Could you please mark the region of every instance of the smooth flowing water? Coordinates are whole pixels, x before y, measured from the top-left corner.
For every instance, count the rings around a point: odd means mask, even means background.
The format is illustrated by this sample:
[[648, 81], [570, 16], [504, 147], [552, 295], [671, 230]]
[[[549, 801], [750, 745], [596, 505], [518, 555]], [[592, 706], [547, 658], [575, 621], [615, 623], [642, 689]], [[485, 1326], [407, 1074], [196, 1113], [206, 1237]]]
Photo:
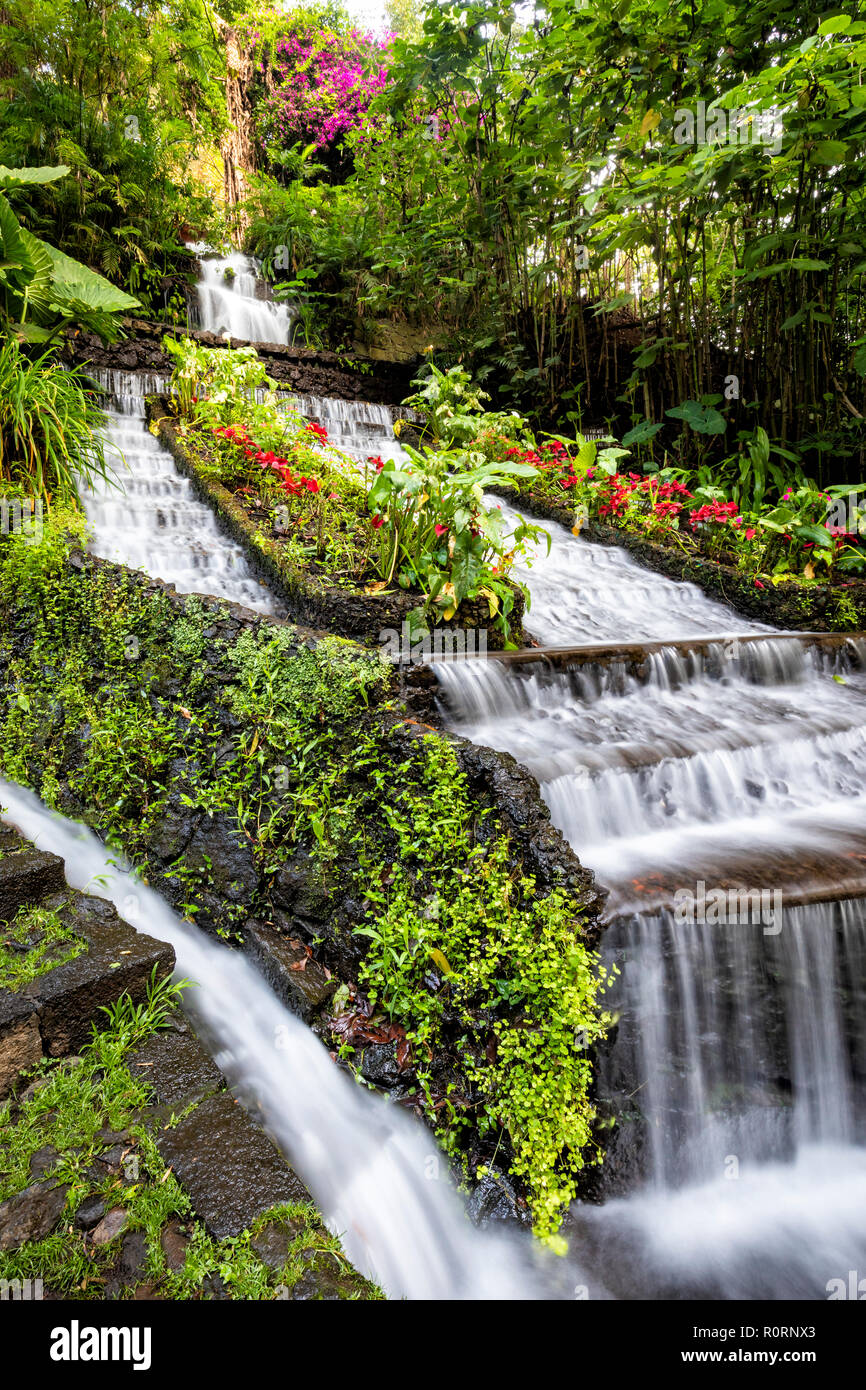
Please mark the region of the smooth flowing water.
[[200, 255], [201, 275], [196, 287], [198, 326], [203, 330], [253, 342], [285, 345], [290, 342], [293, 317], [287, 305], [267, 298], [268, 288], [259, 276], [257, 263], [250, 257], [238, 252], [225, 257], [212, 254], [208, 246], [196, 245], [189, 248]]
[[536, 774], [553, 819], [608, 892], [606, 955], [622, 972], [607, 999], [621, 1019], [600, 1064], [601, 1094], [617, 1121], [608, 1160], [607, 1202], [574, 1209], [579, 1247], [604, 1286], [620, 1297], [826, 1298], [828, 1281], [866, 1267], [866, 869], [866, 684], [856, 648], [833, 659], [789, 641], [738, 642], [735, 637], [761, 632], [700, 592], [640, 569], [624, 552], [594, 545], [552, 525], [553, 548], [523, 571], [533, 596], [527, 626], [546, 645], [717, 637], [705, 650], [685, 655], [669, 647], [649, 654], [638, 676], [621, 663], [583, 664], [565, 672], [472, 660], [437, 667], [446, 719], [462, 735], [513, 754]]
[[[2, 818], [40, 846], [62, 856], [72, 886], [110, 898], [131, 926], [170, 942], [176, 951], [178, 974], [195, 982], [184, 1004], [239, 1096], [259, 1117], [308, 1187], [353, 1264], [395, 1297], [445, 1299], [558, 1297], [577, 1275], [564, 1272], [522, 1237], [477, 1232], [452, 1186], [448, 1163], [424, 1125], [353, 1083], [334, 1063], [310, 1030], [286, 1009], [263, 978], [241, 955], [209, 940], [191, 924], [181, 921], [158, 895], [136, 878], [86, 828], [50, 813], [30, 791], [0, 781]], [[85, 498], [95, 552], [174, 583], [181, 592], [204, 592], [272, 612], [275, 602], [251, 574], [239, 549], [222, 536], [208, 508], [196, 501], [169, 453], [146, 431], [142, 399], [167, 387], [159, 377], [115, 372], [93, 373], [111, 403], [109, 439], [126, 457], [117, 467], [123, 490], [100, 489]], [[311, 418], [343, 422], [342, 440], [359, 458], [384, 431], [387, 408], [353, 407], [329, 399], [299, 398]]]
[[90, 374], [106, 394], [109, 419], [106, 435], [109, 446], [108, 458], [115, 472], [115, 484], [99, 482], [92, 488], [83, 490], [82, 497], [91, 533], [90, 549], [99, 556], [141, 571], [172, 584], [181, 593], [203, 593], [233, 601], [264, 613], [275, 613], [280, 606], [263, 583], [255, 577], [241, 548], [221, 531], [210, 508], [195, 497], [191, 481], [181, 476], [169, 451], [149, 432], [144, 416], [144, 396], [165, 391], [167, 380], [150, 374], [92, 370]]
[[122, 917], [136, 929], [170, 943], [175, 950], [178, 976], [193, 981], [183, 1004], [247, 1107], [254, 1110], [311, 1192], [328, 1226], [338, 1235], [354, 1267], [378, 1282], [393, 1297], [436, 1299], [523, 1298], [538, 1296], [545, 1276], [544, 1261], [528, 1251], [528, 1241], [474, 1229], [449, 1181], [447, 1161], [424, 1126], [355, 1083], [333, 1063], [323, 1044], [277, 998], [262, 977], [241, 955], [208, 939], [193, 926], [177, 918], [162, 898], [136, 877], [83, 826], [53, 814], [30, 792], [0, 779], [0, 817], [40, 847], [64, 857], [67, 879], [74, 888], [111, 900]]
[[[606, 1000], [620, 1019], [599, 1064], [602, 1105], [617, 1118], [607, 1162], [604, 1204], [575, 1206], [571, 1259], [554, 1275], [523, 1242], [492, 1241], [468, 1227], [425, 1131], [348, 1084], [310, 1033], [287, 1013], [248, 964], [176, 920], [162, 901], [120, 873], [110, 890], [126, 918], [174, 942], [181, 971], [198, 980], [194, 1008], [228, 1072], [307, 1182], [358, 1267], [410, 1297], [558, 1296], [584, 1284], [592, 1297], [821, 1298], [829, 1281], [866, 1268], [866, 802], [862, 769], [866, 742], [866, 682], [860, 650], [829, 658], [744, 620], [691, 585], [674, 583], [639, 567], [621, 550], [598, 547], [552, 525], [553, 552], [539, 550], [521, 574], [533, 593], [528, 627], [546, 645], [713, 639], [699, 654], [665, 648], [648, 654], [639, 675], [616, 660], [562, 671], [467, 660], [438, 667], [445, 717], [459, 733], [514, 754], [536, 774], [554, 819], [608, 891], [606, 955], [621, 971]], [[91, 499], [97, 546], [127, 546], [128, 562], [170, 578], [159, 499], [194, 501], [137, 416], [142, 385], [114, 378], [113, 433], [127, 455], [143, 508], [110, 513], [118, 497]], [[399, 452], [390, 409], [306, 397], [298, 405], [356, 459]], [[2, 795], [17, 825], [66, 857], [68, 870], [82, 886], [104, 867], [105, 852], [87, 833], [49, 817], [27, 793], [7, 787]], [[182, 572], [206, 590], [249, 602], [249, 579], [224, 541], [182, 513]]]

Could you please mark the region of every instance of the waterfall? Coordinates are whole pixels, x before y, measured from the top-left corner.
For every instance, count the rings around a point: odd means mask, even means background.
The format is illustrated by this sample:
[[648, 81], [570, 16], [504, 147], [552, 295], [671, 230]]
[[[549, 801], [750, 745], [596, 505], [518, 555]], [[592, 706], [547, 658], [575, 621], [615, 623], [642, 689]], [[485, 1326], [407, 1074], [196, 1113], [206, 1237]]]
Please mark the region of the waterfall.
[[[527, 622], [534, 636], [546, 645], [614, 640], [672, 639], [722, 634], [771, 631], [762, 625], [746, 622], [721, 604], [710, 601], [696, 585], [675, 582], [640, 566], [619, 548], [591, 545], [555, 523], [541, 522], [553, 539], [549, 556], [545, 542], [538, 544], [528, 559], [513, 568], [513, 577], [529, 586], [533, 604]], [[486, 503], [501, 506], [509, 530], [513, 529], [517, 515], [514, 508], [489, 496]]]
[[[547, 644], [656, 642], [643, 661], [587, 659], [567, 670], [469, 659], [436, 667], [447, 726], [475, 741], [511, 752], [536, 775], [554, 820], [608, 892], [605, 955], [621, 971], [609, 1000], [619, 1022], [599, 1056], [600, 1105], [615, 1119], [599, 1206], [575, 1205], [569, 1273], [598, 1297], [824, 1298], [828, 1282], [866, 1267], [866, 795], [866, 680], [861, 642], [831, 656], [744, 620], [697, 589], [641, 569], [624, 552], [591, 544], [553, 525], [550, 556], [541, 545], [518, 572], [531, 591], [530, 629]], [[184, 971], [200, 981], [194, 1008], [241, 1092], [253, 1100], [360, 1266], [409, 1296], [484, 1296], [487, 1290], [559, 1296], [562, 1280], [538, 1270], [526, 1245], [493, 1245], [470, 1233], [445, 1189], [417, 1183], [417, 1129], [392, 1138], [389, 1111], [345, 1088], [317, 1043], [292, 1021], [292, 1055], [276, 1063], [258, 1026], [273, 1028], [278, 1004], [246, 966], [162, 915]], [[126, 493], [88, 500], [98, 545], [131, 545], [136, 526], [148, 537], [134, 553], [151, 574], [168, 569], [171, 550], [153, 543], [171, 524], [153, 521], [164, 497], [178, 496], [184, 567], [197, 539], [202, 545], [201, 587], [237, 584], [224, 550], [211, 562], [208, 517], [192, 523], [178, 479], [136, 415], [136, 382], [114, 377], [113, 437], [131, 462]], [[397, 445], [390, 409], [307, 397], [297, 403], [360, 458]], [[34, 819], [16, 821], [27, 834], [45, 829], [31, 805]], [[147, 929], [168, 908], [147, 902]], [[340, 1155], [354, 1143], [363, 1175]], [[139, 486], [146, 521], [129, 505]], [[699, 650], [663, 645], [701, 637]]]
[[354, 1082], [333, 1063], [324, 1045], [278, 999], [245, 957], [209, 939], [194, 926], [177, 918], [162, 898], [128, 870], [85, 827], [51, 813], [31, 792], [0, 780], [0, 818], [42, 848], [64, 857], [68, 882], [77, 889], [111, 900], [130, 925], [173, 945], [178, 976], [193, 981], [183, 1004], [212, 1050], [219, 1065], [263, 1123], [312, 1194], [327, 1225], [340, 1238], [351, 1263], [397, 1299], [537, 1298], [544, 1287], [544, 1261], [528, 1249], [528, 1238], [476, 1231], [467, 1218], [449, 1179], [448, 1162], [422, 1124]]
[[607, 891], [605, 955], [621, 972], [607, 1002], [619, 1015], [615, 1032], [599, 1056], [601, 1102], [614, 1117], [603, 1206], [574, 1208], [578, 1247], [617, 1297], [823, 1298], [829, 1281], [866, 1266], [866, 723], [866, 680], [856, 642], [832, 657], [742, 620], [695, 589], [641, 569], [622, 551], [591, 544], [553, 525], [550, 557], [540, 546], [520, 575], [532, 593], [527, 626], [548, 645], [710, 637], [699, 651], [651, 650], [642, 663], [586, 659], [568, 670], [476, 660], [436, 665], [443, 717], [454, 732], [512, 754], [535, 774], [554, 821]]
[[250, 257], [240, 253], [222, 257], [208, 253], [210, 248], [202, 246], [191, 246], [200, 256], [201, 275], [197, 287], [197, 316], [202, 330], [251, 342], [285, 345], [290, 342], [293, 317], [288, 306], [265, 297], [269, 289], [260, 276], [258, 264]]
[[256, 578], [240, 546], [223, 535], [210, 508], [195, 497], [191, 481], [181, 476], [170, 452], [149, 432], [144, 416], [144, 395], [165, 392], [167, 381], [151, 374], [103, 370], [89, 372], [105, 393], [108, 417], [106, 457], [114, 472], [113, 480], [96, 479], [91, 487], [80, 490], [91, 534], [90, 548], [93, 554], [144, 572], [173, 585], [181, 593], [203, 593], [228, 600], [265, 613], [279, 612], [279, 604], [261, 581]]

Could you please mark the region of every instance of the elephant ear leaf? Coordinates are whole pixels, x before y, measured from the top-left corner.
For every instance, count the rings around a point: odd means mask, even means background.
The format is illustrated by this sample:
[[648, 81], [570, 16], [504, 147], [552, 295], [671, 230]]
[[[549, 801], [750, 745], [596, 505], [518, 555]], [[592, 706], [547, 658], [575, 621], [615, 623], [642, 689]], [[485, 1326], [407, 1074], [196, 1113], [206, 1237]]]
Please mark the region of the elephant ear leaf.
[[42, 246], [50, 259], [52, 272], [52, 281], [50, 294], [51, 308], [65, 317], [82, 323], [96, 332], [105, 340], [111, 341], [117, 337], [119, 329], [113, 315], [140, 307], [140, 301], [122, 291], [101, 275], [42, 241]]
[[57, 166], [43, 166], [28, 168], [10, 168], [0, 164], [0, 188], [12, 189], [35, 184], [44, 184], [56, 181], [70, 172], [70, 167], [65, 165]]
[[53, 267], [45, 243], [22, 227], [20, 231], [27, 262], [29, 277], [23, 292], [23, 298], [26, 305], [41, 320], [50, 313], [52, 301]]
[[6, 199], [0, 194], [0, 284], [4, 284], [18, 292], [29, 277], [29, 264], [21, 226], [17, 217]]
[[122, 291], [101, 275], [44, 242], [42, 244], [52, 263], [55, 300], [64, 299], [101, 313], [114, 313], [140, 307], [140, 301]]

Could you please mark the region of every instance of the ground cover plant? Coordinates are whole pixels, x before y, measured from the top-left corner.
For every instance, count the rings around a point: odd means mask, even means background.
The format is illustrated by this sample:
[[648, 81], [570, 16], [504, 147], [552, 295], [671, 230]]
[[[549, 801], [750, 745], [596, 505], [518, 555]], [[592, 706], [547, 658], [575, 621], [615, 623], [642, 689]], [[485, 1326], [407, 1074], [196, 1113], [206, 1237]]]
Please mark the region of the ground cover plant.
[[[539, 1235], [553, 1239], [584, 1165], [599, 1160], [602, 1134], [591, 1095], [589, 1049], [609, 1025], [600, 997], [607, 977], [584, 938], [584, 914], [570, 889], [542, 887], [524, 870], [496, 811], [471, 794], [453, 749], [433, 731], [406, 740], [390, 668], [380, 655], [331, 638], [311, 649], [289, 628], [262, 624], [229, 640], [213, 639], [213, 617], [194, 597], [178, 606], [106, 566], [83, 572], [67, 563], [82, 531], [75, 514], [57, 512], [37, 548], [15, 535], [0, 550], [3, 676], [0, 759], [5, 776], [36, 789], [49, 806], [86, 819], [109, 844], [121, 845], [186, 916], [229, 940], [242, 939], [247, 916], [270, 919], [273, 876], [301, 856], [309, 892], [327, 902], [319, 944], [327, 961], [346, 971], [346, 989], [335, 997], [329, 1022], [334, 1048], [348, 1059], [373, 1038], [396, 1040], [412, 1103], [436, 1129], [459, 1171], [471, 1176], [495, 1158], [519, 1178]], [[148, 848], [174, 816], [203, 814], [249, 853], [258, 883], [249, 896], [213, 898], [221, 863], [181, 853], [166, 866], [155, 862]], [[334, 902], [355, 904], [336, 916]]]
[[333, 445], [323, 425], [303, 419], [289, 400], [281, 399], [253, 349], [207, 349], [188, 339], [164, 343], [175, 361], [170, 390], [181, 420], [181, 436], [198, 454], [206, 471], [229, 488], [268, 538], [279, 540], [287, 561], [348, 589], [378, 594], [402, 590], [419, 598], [413, 624], [417, 632], [455, 615], [464, 601], [480, 598], [487, 602], [490, 619], [508, 636], [514, 593], [508, 578], [512, 566], [542, 531], [525, 522], [506, 532], [496, 508], [484, 502], [485, 489], [534, 476], [534, 465], [508, 458], [492, 459], [452, 437], [420, 450], [405, 442], [402, 459], [370, 456], [358, 462]]
[[[0, 1105], [0, 1203], [24, 1191], [35, 1179], [65, 1190], [65, 1203], [54, 1232], [0, 1253], [0, 1279], [41, 1282], [43, 1294], [81, 1301], [131, 1297], [137, 1285], [150, 1297], [190, 1300], [214, 1298], [269, 1300], [292, 1297], [292, 1289], [311, 1270], [330, 1260], [342, 1276], [340, 1298], [376, 1298], [382, 1295], [350, 1270], [336, 1238], [326, 1233], [312, 1204], [272, 1208], [239, 1236], [215, 1240], [195, 1215], [188, 1196], [160, 1156], [154, 1136], [154, 1126], [175, 1123], [182, 1115], [150, 1115], [151, 1090], [143, 1073], [130, 1065], [133, 1053], [166, 1025], [177, 1009], [183, 988], [168, 981], [152, 982], [146, 1003], [135, 1005], [124, 995], [109, 1010], [77, 1058], [47, 1059], [19, 1082], [18, 1093]], [[272, 1270], [252, 1248], [262, 1227], [277, 1225], [290, 1235], [284, 1266]], [[93, 1242], [93, 1219], [75, 1219], [95, 1208], [103, 1213], [121, 1210], [125, 1219], [111, 1240]], [[143, 1236], [143, 1259], [135, 1272], [124, 1269], [123, 1242]], [[165, 1233], [172, 1236], [180, 1258], [167, 1259]], [[115, 1151], [119, 1138], [124, 1158], [116, 1164], [103, 1157]]]

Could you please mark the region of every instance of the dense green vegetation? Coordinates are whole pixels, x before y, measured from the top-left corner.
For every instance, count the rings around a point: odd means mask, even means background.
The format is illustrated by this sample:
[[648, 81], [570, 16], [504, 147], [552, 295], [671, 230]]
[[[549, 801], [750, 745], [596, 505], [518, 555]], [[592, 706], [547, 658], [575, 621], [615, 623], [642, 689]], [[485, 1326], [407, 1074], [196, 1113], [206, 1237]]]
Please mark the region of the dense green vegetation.
[[440, 432], [423, 452], [403, 440], [403, 460], [371, 456], [359, 463], [334, 446], [323, 426], [304, 420], [287, 400], [280, 397], [253, 349], [206, 349], [188, 339], [164, 342], [175, 362], [170, 391], [181, 420], [180, 437], [200, 458], [204, 472], [226, 486], [243, 505], [270, 545], [278, 540], [281, 565], [326, 577], [330, 583], [379, 595], [404, 590], [422, 599], [410, 615], [416, 633], [454, 616], [465, 600], [485, 599], [490, 618], [508, 638], [515, 593], [508, 572], [541, 531], [524, 522], [507, 531], [496, 508], [484, 505], [484, 490], [536, 477], [535, 467], [504, 456], [492, 459], [473, 446], [479, 417], [456, 413], [465, 389], [466, 375], [455, 368], [447, 377], [434, 371], [438, 388], [413, 399], [428, 409]]
[[12, 921], [0, 929], [0, 989], [16, 990], [44, 974], [74, 959], [86, 949], [86, 943], [62, 922], [58, 908], [21, 908]]
[[[273, 8], [255, 0], [0, 0], [0, 603], [4, 612], [0, 756], [3, 771], [133, 855], [188, 917], [236, 942], [249, 909], [268, 919], [269, 881], [296, 854], [308, 855], [317, 890], [362, 904], [341, 942], [316, 940], [346, 968], [331, 1040], [350, 1066], [364, 1026], [396, 1040], [420, 1110], [470, 1179], [495, 1155], [522, 1181], [539, 1234], [551, 1240], [599, 1140], [586, 1047], [605, 1033], [604, 973], [583, 940], [579, 907], [561, 886], [539, 888], [495, 812], [471, 791], [457, 752], [436, 734], [410, 738], [385, 661], [332, 638], [310, 648], [286, 627], [213, 638], [214, 613], [192, 598], [181, 607], [106, 568], [74, 568], [69, 557], [86, 539], [78, 489], [107, 473], [99, 401], [82, 368], [68, 370], [71, 344], [116, 344], [138, 331], [125, 313], [186, 325], [197, 241], [253, 253], [294, 313], [295, 343], [356, 356], [404, 350], [415, 370], [399, 462], [371, 456], [357, 468], [280, 399], [257, 354], [165, 339], [181, 441], [296, 568], [346, 592], [410, 594], [416, 634], [476, 601], [510, 641], [514, 567], [542, 537], [531, 521], [506, 531], [485, 490], [571, 507], [574, 530], [604, 522], [694, 558], [733, 567], [751, 588], [845, 586], [863, 577], [866, 380], [866, 20], [807, 1], [549, 0], [531, 10], [499, 0], [394, 0], [388, 34], [362, 34], [339, 0]], [[179, 808], [216, 817], [252, 855], [258, 880], [252, 903], [215, 897], [213, 865], [184, 857], [155, 869], [149, 849], [157, 831]], [[114, 1112], [107, 1091], [88, 1111], [75, 1086], [96, 1082], [107, 1046], [122, 1068], [117, 1019], [76, 1073], [57, 1067], [50, 1082], [58, 1114]], [[52, 923], [14, 923], [0, 967], [19, 982], [67, 946]], [[81, 1285], [84, 1257], [48, 1242], [63, 1288]], [[263, 1296], [262, 1271], [241, 1259], [241, 1296]], [[854, 624], [859, 606], [833, 589], [839, 626]], [[199, 1273], [225, 1256], [202, 1244]], [[29, 1110], [15, 1132], [25, 1163]]]
[[[336, 904], [345, 896], [360, 904], [354, 935], [322, 944], [344, 964], [362, 955], [360, 972], [333, 1023], [337, 1045], [351, 1059], [355, 1019], [363, 1015], [365, 1030], [396, 1022], [416, 1081], [417, 1102], [459, 1164], [499, 1155], [523, 1179], [539, 1233], [552, 1238], [584, 1164], [600, 1157], [586, 1052], [609, 1023], [598, 998], [606, 974], [582, 939], [582, 914], [572, 895], [558, 888], [540, 892], [494, 812], [470, 795], [454, 754], [440, 735], [402, 739], [389, 668], [380, 656], [331, 638], [311, 650], [288, 628], [247, 630], [231, 642], [207, 637], [214, 618], [193, 598], [180, 607], [105, 568], [83, 574], [68, 564], [67, 518], [56, 512], [39, 547], [16, 535], [0, 554], [0, 601], [7, 616], [0, 652], [4, 670], [0, 720], [0, 764], [6, 777], [35, 788], [52, 807], [84, 816], [102, 837], [131, 854], [192, 920], [209, 921], [224, 937], [237, 938], [247, 915], [269, 918], [269, 880], [299, 850], [312, 856], [315, 890]], [[213, 869], [182, 854], [164, 870], [152, 865], [150, 845], [179, 794], [183, 806], [220, 818], [252, 851], [260, 882], [251, 903], [224, 900], [216, 920], [212, 917]], [[452, 1059], [450, 1078], [443, 1080], [442, 1057]]]
[[[312, 1206], [273, 1207], [238, 1237], [215, 1240], [192, 1212], [190, 1200], [160, 1156], [153, 1134], [155, 1118], [148, 1115], [151, 1093], [147, 1081], [129, 1067], [130, 1055], [164, 1026], [183, 991], [166, 981], [152, 986], [146, 1004], [135, 1006], [126, 995], [119, 998], [90, 1042], [73, 1061], [46, 1060], [34, 1072], [23, 1101], [8, 1100], [0, 1108], [0, 1201], [15, 1195], [32, 1183], [31, 1162], [36, 1154], [54, 1153], [45, 1179], [67, 1187], [65, 1207], [58, 1230], [13, 1252], [0, 1252], [0, 1279], [42, 1279], [45, 1291], [70, 1300], [102, 1299], [122, 1242], [120, 1235], [96, 1247], [73, 1219], [78, 1208], [101, 1201], [107, 1210], [121, 1203], [126, 1215], [123, 1233], [144, 1232], [147, 1258], [135, 1281], [162, 1298], [193, 1299], [213, 1297], [216, 1291], [232, 1299], [271, 1300], [291, 1296], [291, 1288], [325, 1256], [348, 1277], [344, 1298], [381, 1296], [351, 1271], [336, 1239], [324, 1230]], [[291, 1238], [285, 1266], [273, 1273], [249, 1245], [265, 1224], [283, 1226]], [[105, 1149], [102, 1131], [123, 1135], [134, 1178], [101, 1171], [95, 1161]], [[187, 1251], [180, 1267], [168, 1265], [161, 1236], [170, 1221], [178, 1228]], [[183, 1116], [171, 1114], [161, 1121], [173, 1124]]]

